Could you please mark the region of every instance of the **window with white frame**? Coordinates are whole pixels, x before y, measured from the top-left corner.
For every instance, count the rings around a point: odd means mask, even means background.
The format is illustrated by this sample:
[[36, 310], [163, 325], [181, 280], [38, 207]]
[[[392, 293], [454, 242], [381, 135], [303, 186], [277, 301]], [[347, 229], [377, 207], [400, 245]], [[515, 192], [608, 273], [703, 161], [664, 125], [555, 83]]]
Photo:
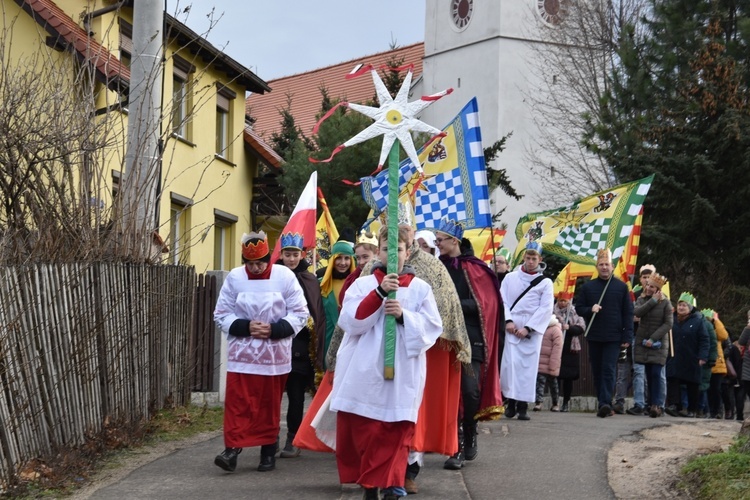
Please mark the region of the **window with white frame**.
[[234, 264], [233, 257], [236, 245], [233, 244], [236, 224], [239, 218], [214, 208], [215, 219], [214, 228], [214, 270], [231, 270]]

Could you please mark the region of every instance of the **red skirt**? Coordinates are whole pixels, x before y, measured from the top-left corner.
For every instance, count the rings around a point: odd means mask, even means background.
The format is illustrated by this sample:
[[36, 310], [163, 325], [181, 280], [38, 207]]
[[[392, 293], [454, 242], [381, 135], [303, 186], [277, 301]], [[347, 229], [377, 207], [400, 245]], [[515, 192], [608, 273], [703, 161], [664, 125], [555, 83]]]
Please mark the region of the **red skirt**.
[[273, 376], [248, 374], [228, 372], [227, 377], [225, 401], [224, 428], [225, 447], [242, 448], [273, 444], [277, 441], [280, 429], [281, 404], [288, 374]]
[[384, 422], [350, 413], [339, 411], [337, 419], [336, 446], [336, 458], [341, 483], [356, 483], [366, 488], [378, 487], [383, 488], [395, 486], [403, 487], [404, 483], [410, 444], [414, 435], [414, 423], [409, 421]]
[[410, 449], [421, 452], [432, 452], [444, 455], [454, 455], [458, 450], [458, 414], [460, 395], [461, 371], [461, 364], [457, 361], [455, 352], [442, 347], [439, 342], [427, 351], [426, 355], [427, 377], [422, 402], [419, 410], [414, 437]]
[[332, 390], [334, 374], [333, 372], [326, 371], [314, 397], [303, 419], [293, 442], [294, 446], [307, 450], [334, 453], [334, 451], [316, 437], [315, 429], [310, 425], [328, 396]]

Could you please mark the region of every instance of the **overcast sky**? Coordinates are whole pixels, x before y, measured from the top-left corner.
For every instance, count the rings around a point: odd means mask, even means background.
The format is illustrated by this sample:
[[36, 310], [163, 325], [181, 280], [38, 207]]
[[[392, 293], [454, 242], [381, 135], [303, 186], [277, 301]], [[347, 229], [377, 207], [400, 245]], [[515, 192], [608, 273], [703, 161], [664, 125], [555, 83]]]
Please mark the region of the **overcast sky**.
[[[205, 34], [210, 24], [207, 16], [214, 7], [216, 25], [206, 37], [213, 44], [266, 81], [334, 64], [366, 55], [389, 50], [392, 39], [400, 46], [409, 45], [424, 40], [424, 24], [425, 0], [231, 0], [168, 0], [168, 12], [199, 34]], [[190, 4], [190, 11], [187, 15], [176, 11], [181, 11]]]

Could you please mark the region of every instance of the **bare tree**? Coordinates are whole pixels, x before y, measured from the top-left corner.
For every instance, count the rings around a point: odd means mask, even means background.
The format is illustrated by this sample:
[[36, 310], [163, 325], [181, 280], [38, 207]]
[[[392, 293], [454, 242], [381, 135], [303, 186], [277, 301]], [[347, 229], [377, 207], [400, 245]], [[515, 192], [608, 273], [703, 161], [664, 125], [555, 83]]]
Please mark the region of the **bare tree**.
[[615, 51], [625, 24], [636, 24], [645, 7], [646, 0], [570, 0], [560, 2], [561, 14], [559, 25], [543, 28], [544, 44], [533, 43], [535, 55], [531, 70], [540, 84], [531, 88], [526, 97], [533, 110], [532, 116], [540, 132], [535, 142], [527, 147], [526, 158], [533, 174], [545, 188], [537, 191], [545, 197], [536, 201], [558, 204], [569, 203], [573, 198], [601, 190], [618, 183], [604, 159], [589, 152], [583, 145], [583, 133], [586, 123], [598, 121], [601, 100], [606, 91], [608, 75], [616, 62]]

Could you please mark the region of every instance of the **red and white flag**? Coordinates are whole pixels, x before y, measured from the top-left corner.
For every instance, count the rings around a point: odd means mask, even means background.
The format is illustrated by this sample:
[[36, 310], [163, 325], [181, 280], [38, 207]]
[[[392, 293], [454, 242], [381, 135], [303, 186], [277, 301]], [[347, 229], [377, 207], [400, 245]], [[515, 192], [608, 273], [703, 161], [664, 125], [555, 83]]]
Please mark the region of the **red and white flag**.
[[[303, 237], [303, 244], [306, 249], [315, 247], [316, 237], [317, 177], [317, 171], [313, 171], [308, 182], [301, 194], [289, 220], [283, 230], [281, 234], [290, 233], [300, 233]], [[271, 262], [274, 263], [278, 260], [280, 253], [281, 238], [279, 238], [276, 243], [272, 256]]]

